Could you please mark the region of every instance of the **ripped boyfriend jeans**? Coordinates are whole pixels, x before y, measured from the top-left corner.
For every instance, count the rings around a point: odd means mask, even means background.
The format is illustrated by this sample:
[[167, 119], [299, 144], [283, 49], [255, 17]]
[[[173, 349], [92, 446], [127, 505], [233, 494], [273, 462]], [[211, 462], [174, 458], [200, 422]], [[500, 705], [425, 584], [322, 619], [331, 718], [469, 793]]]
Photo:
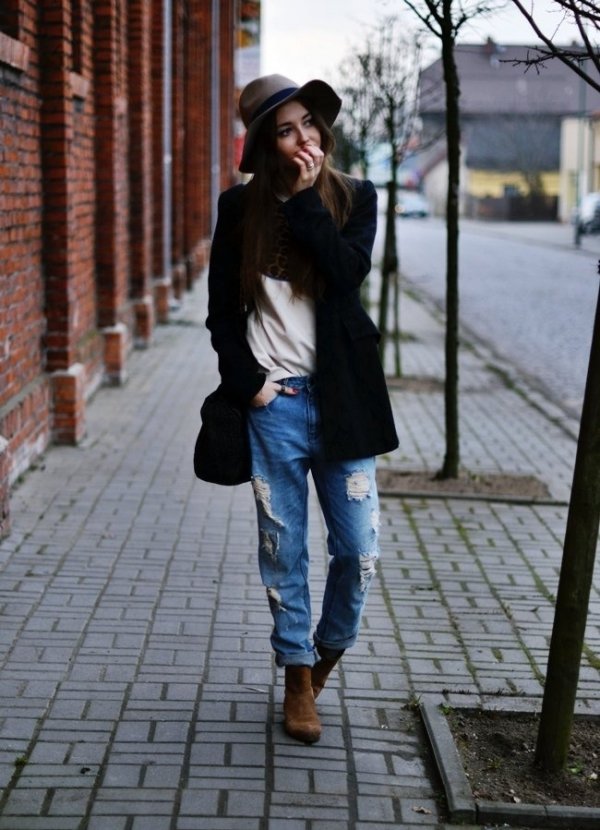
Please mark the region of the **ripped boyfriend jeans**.
[[[375, 476], [375, 458], [338, 462], [324, 461], [321, 450], [321, 433], [314, 381], [312, 377], [289, 377], [279, 383], [297, 389], [297, 395], [280, 394], [265, 407], [249, 407], [248, 427], [252, 460], [252, 484], [257, 506], [259, 541], [258, 555], [261, 578], [266, 590], [274, 624], [271, 641], [278, 665], [313, 665], [317, 658], [315, 645], [328, 651], [338, 651], [352, 646], [357, 638], [361, 616], [379, 553], [379, 507]], [[309, 584], [308, 519], [308, 471], [312, 474], [328, 533], [327, 542], [330, 558], [320, 617], [311, 642], [311, 602]]]

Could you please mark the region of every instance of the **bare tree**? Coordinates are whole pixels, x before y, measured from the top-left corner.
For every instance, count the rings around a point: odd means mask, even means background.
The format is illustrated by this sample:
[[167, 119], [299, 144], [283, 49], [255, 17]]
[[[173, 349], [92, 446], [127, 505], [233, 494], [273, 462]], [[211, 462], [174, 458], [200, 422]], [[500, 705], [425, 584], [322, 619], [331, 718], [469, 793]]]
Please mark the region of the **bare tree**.
[[[565, 767], [569, 747], [588, 612], [600, 521], [600, 293], [596, 312], [568, 515], [544, 692], [535, 756], [536, 762], [549, 772], [556, 772]], [[559, 46], [560, 26], [550, 34], [545, 33], [537, 20], [534, 7], [524, 6], [520, 0], [513, 0], [543, 44], [527, 57], [525, 65], [538, 67], [550, 59], [559, 59], [568, 66], [593, 89], [600, 91], [600, 48], [597, 41], [600, 31], [600, 9], [594, 0], [554, 0], [553, 4], [565, 19], [576, 24], [583, 43], [570, 46]]]
[[[370, 82], [368, 68], [369, 54], [354, 52], [340, 64], [340, 79], [339, 88], [345, 103], [338, 120], [338, 127], [342, 132], [344, 142], [353, 148], [363, 178], [369, 178], [369, 164], [371, 153], [378, 140], [378, 132], [373, 128], [377, 125], [381, 105]], [[365, 308], [369, 309], [371, 300], [370, 293], [370, 280], [367, 276], [361, 286], [361, 298]]]
[[372, 83], [381, 106], [382, 136], [389, 148], [390, 174], [387, 186], [387, 197], [384, 251], [381, 269], [381, 287], [379, 313], [379, 325], [382, 335], [380, 350], [383, 358], [388, 337], [388, 320], [390, 300], [390, 287], [393, 286], [393, 322], [394, 368], [396, 376], [402, 376], [400, 344], [400, 305], [399, 264], [396, 228], [396, 210], [399, 168], [406, 155], [415, 130], [418, 102], [418, 86], [420, 51], [420, 40], [405, 29], [397, 18], [385, 18], [376, 30], [371, 57]]
[[446, 113], [446, 135], [448, 171], [446, 217], [447, 229], [446, 262], [446, 330], [445, 353], [446, 368], [445, 387], [445, 426], [446, 450], [443, 465], [438, 474], [439, 478], [458, 478], [460, 462], [458, 396], [459, 294], [458, 288], [459, 266], [458, 249], [459, 227], [460, 142], [461, 135], [459, 102], [460, 92], [459, 76], [455, 59], [456, 40], [461, 28], [473, 18], [487, 13], [499, 5], [493, 0], [401, 0], [407, 7], [411, 9], [427, 30], [440, 40], [444, 78]]
[[369, 55], [354, 52], [340, 64], [340, 81], [339, 86], [345, 105], [340, 114], [339, 123], [346, 140], [355, 148], [363, 178], [369, 177], [369, 161], [370, 155], [378, 139], [377, 133], [373, 128], [377, 122], [381, 106], [369, 79], [368, 67], [364, 65]]
[[353, 81], [347, 97], [357, 104], [355, 112], [350, 106], [350, 118], [355, 117], [360, 146], [366, 149], [364, 170], [368, 169], [366, 159], [374, 141], [388, 145], [390, 170], [386, 214], [384, 249], [382, 264], [378, 322], [381, 333], [380, 352], [384, 358], [389, 333], [390, 289], [394, 287], [393, 310], [393, 330], [395, 374], [401, 376], [399, 306], [400, 300], [395, 208], [400, 165], [406, 154], [414, 131], [417, 109], [420, 46], [419, 39], [402, 27], [398, 18], [389, 17], [382, 20], [369, 34], [363, 47], [355, 52], [345, 65], [347, 74]]
[[558, 589], [535, 758], [538, 764], [548, 771], [555, 772], [565, 767], [569, 747], [586, 626], [600, 523], [600, 296], [599, 292], [582, 413]]

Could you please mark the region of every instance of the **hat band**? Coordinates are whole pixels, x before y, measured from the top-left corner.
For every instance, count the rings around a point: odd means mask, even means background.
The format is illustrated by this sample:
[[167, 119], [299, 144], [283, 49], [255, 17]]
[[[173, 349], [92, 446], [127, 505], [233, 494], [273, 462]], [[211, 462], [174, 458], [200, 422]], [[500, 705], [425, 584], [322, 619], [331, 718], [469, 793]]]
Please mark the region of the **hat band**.
[[298, 87], [290, 87], [279, 91], [268, 98], [253, 112], [250, 119], [250, 123], [284, 99], [296, 91], [297, 91]]

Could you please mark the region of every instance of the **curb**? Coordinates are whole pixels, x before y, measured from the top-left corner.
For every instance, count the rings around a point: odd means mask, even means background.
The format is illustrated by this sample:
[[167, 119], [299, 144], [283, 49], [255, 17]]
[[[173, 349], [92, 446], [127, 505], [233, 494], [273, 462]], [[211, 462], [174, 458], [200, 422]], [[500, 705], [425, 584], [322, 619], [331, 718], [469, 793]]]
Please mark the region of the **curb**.
[[451, 822], [461, 824], [467, 823], [474, 824], [477, 819], [477, 806], [475, 801], [450, 729], [438, 706], [428, 701], [422, 701], [420, 705], [420, 711], [444, 788]]
[[425, 699], [420, 705], [420, 712], [431, 746], [445, 792], [451, 824], [496, 822], [504, 824], [546, 828], [562, 828], [566, 830], [597, 830], [600, 826], [600, 808], [592, 808], [558, 805], [518, 804], [480, 800], [474, 798], [448, 723], [436, 704]]
[[437, 491], [397, 490], [382, 488], [378, 488], [379, 498], [393, 498], [407, 500], [468, 501], [476, 502], [510, 504], [522, 506], [530, 506], [569, 507], [569, 502], [565, 500], [549, 498], [545, 499], [535, 499], [524, 497], [505, 495], [458, 493]]

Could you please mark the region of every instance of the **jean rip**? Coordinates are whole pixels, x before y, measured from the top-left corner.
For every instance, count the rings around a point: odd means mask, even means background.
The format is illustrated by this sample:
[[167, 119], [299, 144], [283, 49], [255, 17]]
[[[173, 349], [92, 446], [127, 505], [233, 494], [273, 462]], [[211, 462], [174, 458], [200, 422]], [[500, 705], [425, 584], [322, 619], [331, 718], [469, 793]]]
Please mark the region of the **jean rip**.
[[273, 522], [277, 527], [284, 527], [283, 523], [273, 512], [271, 500], [271, 488], [269, 482], [264, 478], [260, 476], [256, 476], [252, 478], [252, 485], [256, 501], [260, 506], [265, 516]]
[[359, 562], [360, 566], [360, 589], [361, 593], [366, 592], [376, 572], [376, 564], [378, 560], [378, 554], [361, 554]]
[[267, 588], [267, 596], [272, 609], [281, 612], [285, 612], [286, 610], [283, 604], [283, 600], [281, 594], [275, 587], [271, 586]]
[[363, 501], [371, 496], [371, 484], [369, 475], [363, 470], [357, 470], [346, 477], [346, 494], [349, 501]]

